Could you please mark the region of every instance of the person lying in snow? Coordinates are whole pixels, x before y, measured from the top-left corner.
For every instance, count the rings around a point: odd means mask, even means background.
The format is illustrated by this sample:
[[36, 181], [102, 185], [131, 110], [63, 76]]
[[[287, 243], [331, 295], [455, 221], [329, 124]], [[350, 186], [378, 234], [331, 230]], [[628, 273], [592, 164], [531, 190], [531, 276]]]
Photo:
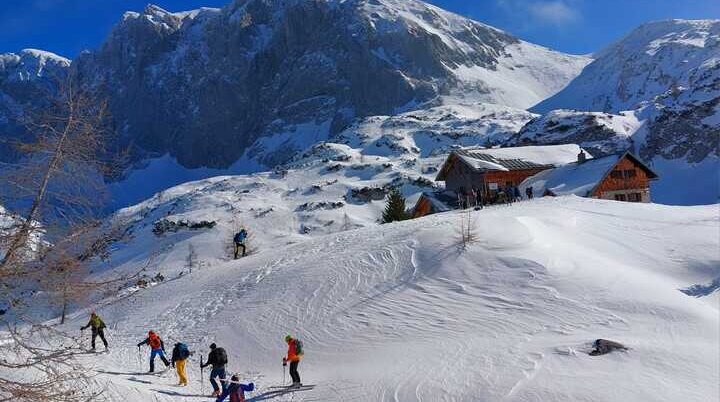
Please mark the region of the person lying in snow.
[[611, 352], [614, 350], [627, 350], [627, 347], [617, 342], [612, 341], [604, 339], [598, 339], [593, 342], [594, 349], [589, 353], [592, 356], [603, 355]]
[[229, 396], [231, 402], [245, 402], [245, 392], [250, 392], [254, 390], [254, 383], [244, 384], [240, 383], [238, 375], [233, 375], [230, 380], [228, 385], [220, 396], [219, 395], [215, 402], [222, 402]]

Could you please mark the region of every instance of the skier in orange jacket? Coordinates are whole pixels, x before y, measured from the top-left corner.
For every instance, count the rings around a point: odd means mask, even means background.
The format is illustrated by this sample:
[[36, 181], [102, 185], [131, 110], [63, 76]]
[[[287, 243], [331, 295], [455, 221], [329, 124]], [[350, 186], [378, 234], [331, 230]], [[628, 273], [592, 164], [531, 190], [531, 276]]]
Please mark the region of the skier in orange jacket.
[[297, 370], [299, 363], [303, 356], [302, 343], [300, 340], [294, 338], [290, 335], [286, 335], [285, 341], [288, 345], [288, 351], [287, 356], [283, 358], [283, 367], [290, 361], [290, 367], [289, 371], [293, 382], [291, 386], [297, 387], [302, 386], [300, 376]]

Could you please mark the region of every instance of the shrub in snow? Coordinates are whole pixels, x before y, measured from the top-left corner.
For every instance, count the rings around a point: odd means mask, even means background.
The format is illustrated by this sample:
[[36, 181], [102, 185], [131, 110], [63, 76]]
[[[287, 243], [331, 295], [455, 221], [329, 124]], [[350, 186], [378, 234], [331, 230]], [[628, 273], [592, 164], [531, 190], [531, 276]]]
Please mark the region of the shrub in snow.
[[296, 211], [307, 211], [324, 210], [328, 210], [341, 208], [345, 205], [342, 201], [335, 202], [325, 201], [320, 202], [309, 202], [299, 205], [296, 209]]
[[351, 189], [350, 194], [352, 198], [360, 202], [365, 203], [375, 200], [383, 200], [386, 196], [388, 192], [387, 188], [381, 187], [365, 187], [358, 189]]
[[160, 236], [168, 232], [176, 232], [181, 229], [188, 229], [192, 230], [205, 229], [211, 229], [215, 227], [217, 223], [214, 221], [204, 221], [195, 222], [183, 220], [176, 222], [165, 219], [154, 222], [153, 232], [156, 236]]

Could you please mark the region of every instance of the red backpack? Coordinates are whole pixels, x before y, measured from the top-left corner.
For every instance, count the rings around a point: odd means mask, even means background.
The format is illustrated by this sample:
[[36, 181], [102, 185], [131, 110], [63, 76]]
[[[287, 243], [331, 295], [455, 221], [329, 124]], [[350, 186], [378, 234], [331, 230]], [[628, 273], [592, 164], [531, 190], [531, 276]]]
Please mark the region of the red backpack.
[[150, 333], [148, 339], [149, 339], [148, 343], [151, 348], [154, 349], [160, 349], [161, 347], [161, 341], [158, 335], [154, 333]]

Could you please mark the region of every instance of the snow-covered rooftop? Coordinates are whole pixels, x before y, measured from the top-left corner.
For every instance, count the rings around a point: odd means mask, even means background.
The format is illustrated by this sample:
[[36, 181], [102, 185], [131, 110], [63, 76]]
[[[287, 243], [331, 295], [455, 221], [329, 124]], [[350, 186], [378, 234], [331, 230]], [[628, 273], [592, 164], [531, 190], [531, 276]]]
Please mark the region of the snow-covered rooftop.
[[619, 159], [619, 155], [612, 155], [602, 158], [595, 159], [582, 163], [570, 163], [556, 168], [543, 171], [527, 179], [520, 186], [522, 192], [528, 187], [532, 187], [534, 194], [543, 195], [548, 189], [555, 195], [568, 195], [572, 194], [583, 197], [587, 196], [597, 185], [603, 178], [608, 171], [616, 164]]
[[507, 159], [505, 160], [517, 159], [542, 165], [562, 165], [577, 161], [577, 155], [581, 152], [581, 147], [575, 144], [564, 144], [563, 145], [529, 146], [500, 148], [482, 149], [470, 149], [469, 152], [489, 155], [497, 159]]
[[[481, 171], [505, 171], [544, 168], [566, 164], [577, 161], [577, 156], [582, 150], [578, 145], [572, 144], [565, 145], [531, 146], [504, 148], [463, 148], [454, 151], [452, 155], [456, 156], [466, 164], [476, 170]], [[444, 181], [449, 165], [445, 164], [439, 173], [436, 180]], [[586, 152], [589, 158], [592, 157]]]

